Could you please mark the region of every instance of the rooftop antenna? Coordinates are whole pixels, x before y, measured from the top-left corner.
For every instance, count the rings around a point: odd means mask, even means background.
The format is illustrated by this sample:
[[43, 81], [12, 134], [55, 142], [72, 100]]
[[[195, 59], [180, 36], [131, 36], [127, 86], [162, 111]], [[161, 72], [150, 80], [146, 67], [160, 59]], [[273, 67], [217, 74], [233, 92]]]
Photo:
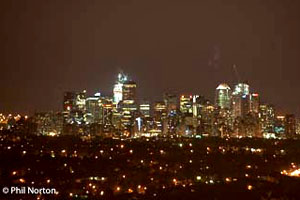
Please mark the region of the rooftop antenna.
[[240, 77], [236, 66], [234, 63], [233, 68], [233, 69], [235, 73], [236, 78], [239, 84], [240, 82]]

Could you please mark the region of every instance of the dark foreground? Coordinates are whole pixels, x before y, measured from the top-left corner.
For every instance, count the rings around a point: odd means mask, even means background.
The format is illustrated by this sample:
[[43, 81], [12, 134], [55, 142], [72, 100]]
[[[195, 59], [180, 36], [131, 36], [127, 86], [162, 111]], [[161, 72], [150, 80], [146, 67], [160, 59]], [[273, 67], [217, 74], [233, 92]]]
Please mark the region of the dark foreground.
[[91, 141], [83, 141], [79, 138], [69, 137], [38, 137], [32, 136], [25, 138], [9, 135], [2, 135], [0, 143], [0, 187], [14, 187], [55, 188], [56, 194], [17, 194], [11, 191], [7, 194], [0, 193], [0, 199], [170, 199], [174, 200], [179, 199], [300, 199], [300, 177], [281, 175], [282, 171], [298, 168], [300, 163], [300, 141], [251, 139], [222, 139], [218, 138], [188, 139], [181, 138], [171, 139], [161, 138], [125, 140], [101, 139], [95, 139]]

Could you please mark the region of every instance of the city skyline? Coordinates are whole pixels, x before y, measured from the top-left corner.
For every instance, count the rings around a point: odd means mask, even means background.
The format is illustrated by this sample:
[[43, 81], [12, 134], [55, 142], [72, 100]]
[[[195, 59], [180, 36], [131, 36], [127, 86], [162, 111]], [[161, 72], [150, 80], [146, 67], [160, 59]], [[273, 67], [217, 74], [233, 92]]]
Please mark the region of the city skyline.
[[40, 110], [60, 110], [64, 91], [75, 90], [99, 91], [110, 94], [115, 75], [121, 66], [138, 84], [138, 97], [153, 101], [161, 99], [164, 92], [169, 90], [181, 93], [191, 93], [202, 94], [213, 101], [215, 87], [224, 81], [231, 85], [237, 81], [232, 66], [236, 63], [241, 79], [249, 81], [265, 101], [273, 104], [284, 113], [294, 113], [299, 116], [299, 106], [300, 96], [298, 92], [300, 83], [298, 78], [300, 61], [299, 56], [299, 36], [300, 31], [299, 12], [300, 3], [289, 1], [265, 2], [255, 1], [241, 2], [232, 0], [227, 2], [217, 0], [198, 2], [156, 1], [146, 2], [134, 1], [102, 3], [94, 1], [70, 3], [61, 1], [41, 2], [32, 1], [28, 2], [6, 1], [1, 2], [0, 39], [0, 63], [2, 75], [0, 82], [3, 87], [0, 97], [0, 111], [6, 112], [30, 114]]
[[300, 199], [300, 40], [300, 0], [155, 0], [145, 1], [137, 0], [89, 1], [61, 0], [0, 0], [0, 199], [106, 199], [110, 200], [143, 199], [170, 199], [175, 200], [190, 199]]
[[[137, 103], [141, 103], [148, 100], [152, 108], [155, 102], [159, 102], [163, 100], [164, 94], [173, 94], [177, 96], [178, 103], [181, 95], [201, 95], [207, 99], [213, 104], [217, 106], [218, 104], [216, 101], [216, 92], [220, 87], [224, 87], [224, 85], [233, 91], [236, 86], [240, 83], [247, 82], [248, 85], [249, 80], [245, 81], [236, 82], [232, 81], [231, 84], [227, 82], [220, 82], [212, 91], [213, 95], [205, 95], [201, 93], [183, 92], [179, 93], [178, 90], [167, 90], [162, 93], [160, 99], [158, 96], [156, 99], [150, 98], [145, 98], [138, 95], [140, 90], [139, 83], [137, 83]], [[80, 90], [75, 88], [71, 90], [67, 91], [63, 91], [61, 95], [61, 99], [59, 104], [60, 108], [56, 109], [48, 110], [43, 109], [39, 110], [35, 109], [34, 111], [24, 112], [20, 111], [10, 112], [1, 112], [8, 114], [22, 114], [31, 115], [36, 112], [63, 111], [63, 107], [61, 103], [63, 99], [64, 92], [79, 92], [83, 91], [86, 93], [86, 97], [93, 97], [95, 93], [95, 95], [99, 95], [114, 98], [114, 86], [118, 81], [116, 83], [116, 80], [120, 79], [120, 74], [126, 75], [126, 80], [131, 81], [136, 81], [131, 78], [131, 74], [125, 73], [124, 70], [119, 68], [119, 72], [114, 76], [115, 80], [110, 88], [112, 89], [107, 92], [102, 92], [102, 90], [95, 90], [89, 91], [85, 89]], [[291, 113], [286, 111], [285, 111], [280, 106], [278, 110], [278, 105], [273, 104], [272, 102], [268, 102], [264, 100], [263, 94], [258, 93], [256, 89], [253, 88], [251, 84], [248, 92], [252, 94], [259, 94], [260, 96], [260, 103], [264, 104], [268, 104], [272, 105], [276, 107], [276, 115], [283, 115]], [[297, 112], [290, 112], [293, 114], [297, 114]]]

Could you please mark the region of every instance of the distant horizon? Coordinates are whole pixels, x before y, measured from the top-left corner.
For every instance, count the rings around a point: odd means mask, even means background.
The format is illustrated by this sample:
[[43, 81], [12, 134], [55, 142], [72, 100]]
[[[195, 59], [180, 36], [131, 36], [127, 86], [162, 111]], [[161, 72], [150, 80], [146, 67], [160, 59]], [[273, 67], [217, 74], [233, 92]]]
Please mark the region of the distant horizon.
[[200, 93], [213, 100], [215, 87], [221, 82], [234, 83], [237, 77], [232, 65], [236, 65], [240, 80], [249, 80], [249, 84], [262, 96], [264, 101], [274, 104], [282, 112], [294, 113], [300, 117], [300, 67], [300, 11], [300, 1], [238, 1], [234, 0], [172, 1], [165, 0], [144, 2], [139, 0], [121, 1], [82, 1], [74, 2], [53, 0], [49, 2], [41, 1], [0, 1], [0, 56], [1, 76], [0, 111], [32, 113], [36, 110], [57, 110], [61, 109], [63, 91], [74, 90], [100, 91], [109, 94], [115, 79], [115, 75], [121, 68], [138, 83], [138, 96], [153, 101], [161, 98], [164, 91], [175, 90], [179, 93]]
[[[109, 94], [107, 93], [101, 92], [101, 90], [95, 90], [95, 92], [89, 91], [85, 89], [80, 90], [76, 89], [66, 91], [62, 91], [61, 100], [61, 108], [59, 109], [37, 110], [37, 109], [27, 112], [20, 111], [19, 113], [18, 111], [12, 112], [6, 112], [0, 111], [0, 113], [5, 114], [11, 114], [15, 115], [19, 114], [24, 115], [28, 115], [30, 116], [35, 114], [33, 113], [44, 112], [62, 112], [63, 110], [63, 96], [65, 92], [81, 92], [85, 90], [87, 95], [86, 97], [90, 97], [97, 93], [101, 93], [101, 96], [108, 97], [113, 97], [113, 84], [111, 88], [111, 92]], [[137, 99], [138, 103], [145, 100], [150, 102], [151, 106], [156, 102], [161, 101], [163, 101], [163, 95], [166, 93], [174, 94], [177, 95], [178, 101], [179, 103], [179, 99], [181, 95], [199, 95], [204, 97], [208, 100], [214, 105], [214, 100], [215, 102], [214, 96], [213, 98], [209, 98], [209, 97], [203, 94], [186, 92], [174, 92], [174, 90], [170, 91], [171, 90], [167, 90], [161, 94], [161, 99], [158, 98], [154, 100], [152, 98], [152, 100], [145, 98], [141, 97], [137, 94]], [[279, 115], [294, 114], [298, 119], [298, 116], [296, 112], [292, 113], [293, 112], [287, 112], [281, 111], [279, 107], [271, 102], [266, 102], [263, 97], [262, 94], [258, 93], [260, 97], [260, 103], [262, 104], [266, 104], [271, 105], [275, 107], [275, 114]], [[251, 94], [256, 93], [251, 86], [251, 85], [247, 79], [246, 81], [236, 82], [232, 81], [232, 83], [224, 82], [220, 82], [216, 87], [212, 93], [212, 97], [215, 93], [216, 89], [219, 85], [224, 83], [229, 85], [232, 91], [235, 84], [242, 83], [248, 83], [250, 87], [250, 92]], [[137, 91], [139, 91], [139, 85], [135, 80], [131, 78], [130, 74], [125, 73], [129, 78], [129, 80], [136, 82], [137, 86]], [[124, 70], [120, 70], [122, 71], [124, 72]]]

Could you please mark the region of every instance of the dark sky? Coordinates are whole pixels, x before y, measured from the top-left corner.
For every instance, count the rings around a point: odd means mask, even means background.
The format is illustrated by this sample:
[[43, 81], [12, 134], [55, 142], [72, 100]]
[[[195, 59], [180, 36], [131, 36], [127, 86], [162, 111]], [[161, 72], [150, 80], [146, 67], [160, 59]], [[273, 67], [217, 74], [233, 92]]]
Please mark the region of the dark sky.
[[61, 110], [63, 91], [87, 89], [91, 94], [98, 90], [110, 95], [117, 71], [121, 68], [138, 82], [138, 95], [140, 99], [160, 100], [164, 91], [172, 90], [181, 93], [198, 93], [213, 99], [216, 86], [221, 82], [235, 83], [236, 79], [231, 65], [236, 64], [242, 80], [248, 80], [252, 89], [260, 93], [264, 101], [275, 104], [281, 112], [293, 112], [300, 115], [300, 0], [203, 0], [199, 1], [177, 0], [69, 0], [1, 0], [0, 5], [0, 56], [1, 76], [0, 111], [7, 112], [31, 113], [37, 110]]

